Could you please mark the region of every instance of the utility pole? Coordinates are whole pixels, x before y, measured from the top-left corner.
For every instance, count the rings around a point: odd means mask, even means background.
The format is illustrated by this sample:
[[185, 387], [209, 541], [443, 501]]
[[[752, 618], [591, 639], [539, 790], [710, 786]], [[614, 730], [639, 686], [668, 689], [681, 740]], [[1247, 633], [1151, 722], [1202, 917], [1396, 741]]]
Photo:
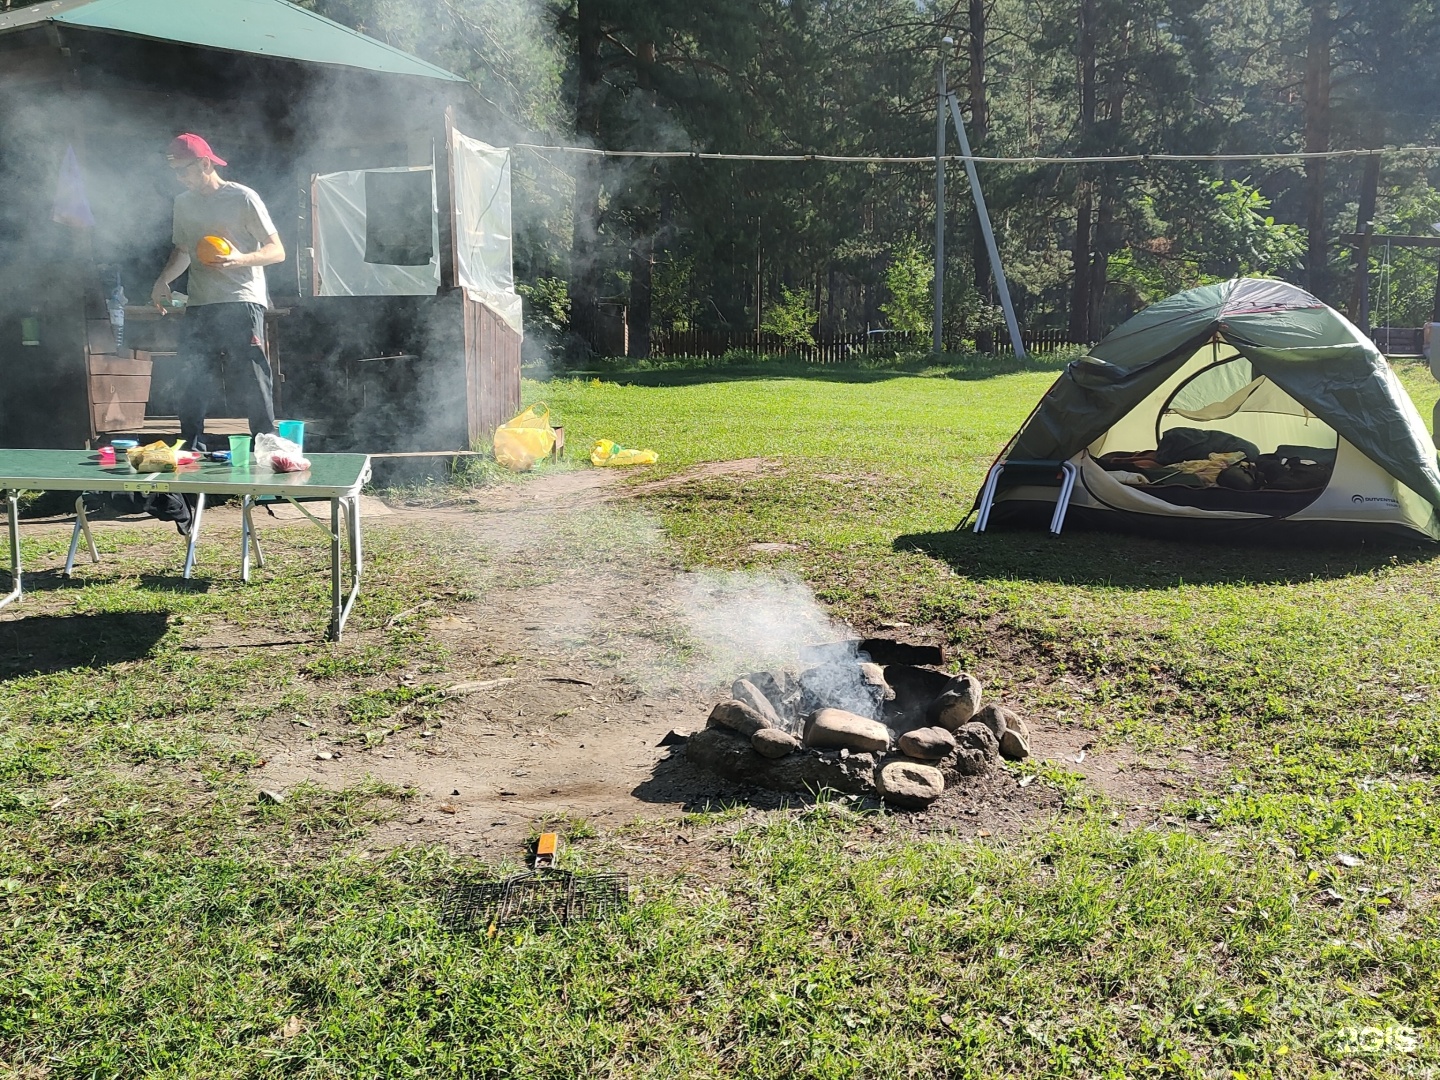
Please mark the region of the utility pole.
[[944, 270], [945, 218], [945, 159], [947, 136], [947, 104], [948, 96], [945, 67], [945, 51], [954, 47], [954, 38], [947, 36], [942, 38], [937, 67], [936, 132], [935, 265], [933, 286], [934, 292], [932, 344], [933, 352], [938, 355], [943, 351]]
[[993, 272], [998, 293], [1015, 356], [1022, 361], [1027, 357], [1008, 288], [991, 223], [963, 122], [955, 95], [949, 94], [947, 100], [964, 159], [972, 196]]

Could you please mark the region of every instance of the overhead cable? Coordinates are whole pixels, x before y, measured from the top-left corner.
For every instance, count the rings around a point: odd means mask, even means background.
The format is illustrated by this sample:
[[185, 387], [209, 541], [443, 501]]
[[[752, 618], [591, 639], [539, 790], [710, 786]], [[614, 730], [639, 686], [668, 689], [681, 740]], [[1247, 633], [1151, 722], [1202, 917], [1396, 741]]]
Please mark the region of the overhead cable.
[[[1355, 158], [1418, 153], [1440, 153], [1440, 146], [1405, 146], [1396, 147], [1308, 152], [1273, 152], [1238, 154], [1185, 154], [1147, 153], [1123, 155], [1067, 156], [997, 156], [954, 154], [944, 156], [947, 162], [968, 161], [991, 164], [1044, 165], [1165, 162], [1212, 162], [1297, 161]], [[603, 150], [594, 148], [516, 143], [511, 148], [543, 153], [564, 153], [598, 157], [768, 162], [815, 162], [853, 164], [934, 164], [936, 156], [902, 156], [803, 154], [736, 154], [684, 151]]]

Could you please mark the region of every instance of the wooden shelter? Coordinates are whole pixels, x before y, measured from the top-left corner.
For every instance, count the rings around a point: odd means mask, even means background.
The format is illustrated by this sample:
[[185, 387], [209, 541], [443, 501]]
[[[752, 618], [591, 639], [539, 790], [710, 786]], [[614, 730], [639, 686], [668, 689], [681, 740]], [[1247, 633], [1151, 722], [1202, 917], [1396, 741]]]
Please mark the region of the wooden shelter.
[[[1387, 264], [1390, 248], [1440, 249], [1440, 236], [1380, 234], [1373, 231], [1383, 155], [1376, 150], [1367, 158], [1358, 200], [1357, 231], [1338, 238], [1355, 252], [1355, 268], [1352, 291], [1347, 311], [1348, 317], [1375, 341], [1376, 345], [1386, 356], [1421, 356], [1426, 352], [1426, 327], [1392, 327], [1387, 323], [1379, 328], [1372, 325], [1369, 266], [1372, 249], [1379, 247], [1385, 251]], [[1440, 276], [1437, 277], [1430, 322], [1440, 321]]]
[[[267, 270], [272, 307], [269, 319], [277, 414], [307, 420], [307, 445], [319, 450], [437, 451], [470, 449], [519, 408], [520, 335], [494, 311], [455, 285], [450, 140], [453, 122], [483, 136], [495, 123], [462, 78], [282, 0], [52, 0], [0, 15], [0, 418], [0, 447], [83, 447], [109, 435], [164, 431], [177, 410], [176, 323], [148, 306], [150, 289], [170, 249], [171, 204], [178, 191], [163, 155], [171, 137], [186, 130], [201, 133], [230, 164], [221, 174], [261, 193], [286, 248], [288, 261]], [[341, 170], [432, 166], [439, 214], [439, 287], [432, 296], [317, 296], [313, 271], [312, 177]], [[128, 299], [123, 346], [115, 342], [106, 301], [119, 281]], [[217, 404], [214, 416], [242, 414]]]

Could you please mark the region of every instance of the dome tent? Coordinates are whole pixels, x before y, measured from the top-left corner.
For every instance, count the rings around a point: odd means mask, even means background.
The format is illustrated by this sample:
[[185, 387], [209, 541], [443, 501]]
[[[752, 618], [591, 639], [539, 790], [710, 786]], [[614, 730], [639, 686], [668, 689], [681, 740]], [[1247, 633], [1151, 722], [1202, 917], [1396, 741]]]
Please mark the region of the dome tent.
[[[1434, 445], [1416, 408], [1375, 345], [1344, 317], [1302, 289], [1274, 280], [1240, 279], [1181, 292], [1138, 313], [1064, 370], [996, 461], [1070, 461], [1078, 471], [1067, 520], [1083, 526], [1220, 533], [1395, 531], [1440, 540], [1440, 477]], [[1026, 482], [1026, 472], [1001, 473], [992, 518], [996, 523], [1050, 518], [1055, 492]]]

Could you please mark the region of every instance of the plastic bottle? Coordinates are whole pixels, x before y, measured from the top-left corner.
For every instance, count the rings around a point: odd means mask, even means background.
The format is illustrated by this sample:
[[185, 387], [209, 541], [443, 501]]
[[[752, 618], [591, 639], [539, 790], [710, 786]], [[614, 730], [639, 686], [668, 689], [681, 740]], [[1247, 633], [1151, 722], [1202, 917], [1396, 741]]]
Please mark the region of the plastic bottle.
[[116, 285], [110, 294], [107, 303], [108, 313], [114, 335], [117, 350], [124, 348], [124, 336], [125, 308], [127, 299], [118, 271], [116, 277]]

